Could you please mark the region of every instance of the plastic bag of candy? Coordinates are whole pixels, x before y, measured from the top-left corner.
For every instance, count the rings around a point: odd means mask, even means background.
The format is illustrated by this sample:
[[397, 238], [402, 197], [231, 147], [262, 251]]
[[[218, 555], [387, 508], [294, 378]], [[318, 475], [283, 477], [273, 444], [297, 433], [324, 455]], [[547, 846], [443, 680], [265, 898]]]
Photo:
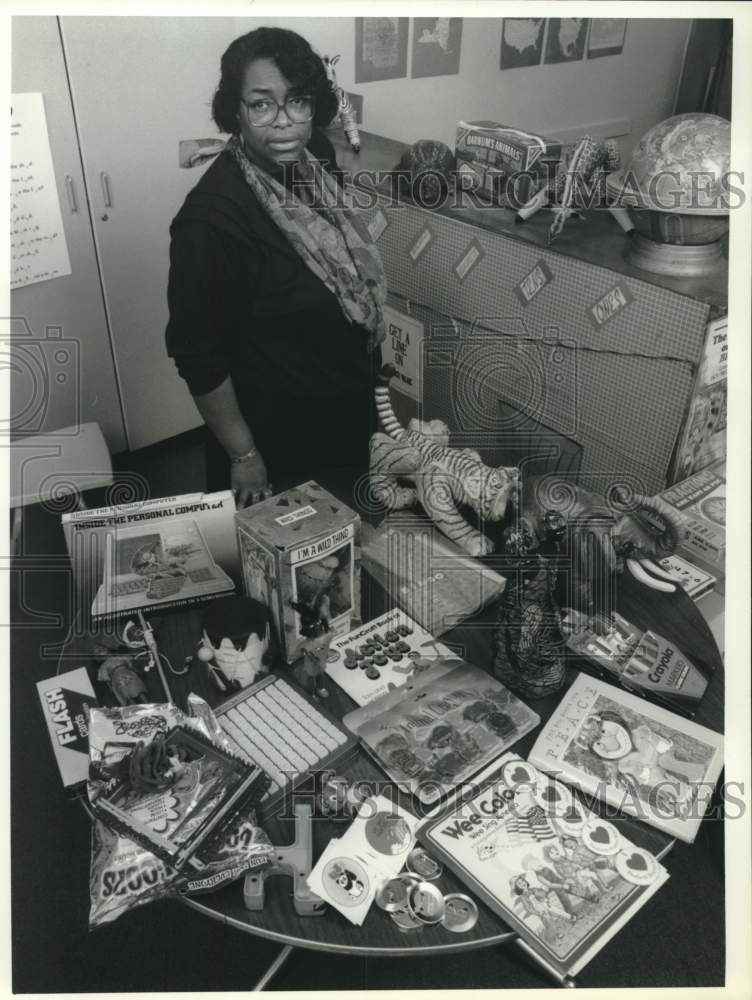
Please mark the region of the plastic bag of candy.
[[201, 824], [220, 809], [229, 782], [247, 780], [252, 769], [229, 754], [229, 747], [211, 709], [200, 698], [190, 696], [190, 717], [171, 704], [132, 705], [114, 709], [92, 709], [89, 716], [90, 774], [87, 790], [95, 815], [104, 817], [94, 819], [90, 876], [90, 928], [112, 921], [130, 909], [169, 895], [212, 890], [267, 862], [275, 851], [264, 831], [258, 826], [252, 809], [229, 812], [212, 837], [203, 841], [200, 864], [192, 864], [170, 865], [170, 855], [155, 845], [162, 840], [184, 845], [201, 832]]

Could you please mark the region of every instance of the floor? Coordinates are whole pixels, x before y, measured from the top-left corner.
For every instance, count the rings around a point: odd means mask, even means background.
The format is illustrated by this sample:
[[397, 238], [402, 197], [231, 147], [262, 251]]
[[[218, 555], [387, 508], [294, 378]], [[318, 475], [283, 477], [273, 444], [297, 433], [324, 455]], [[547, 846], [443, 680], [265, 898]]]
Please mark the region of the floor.
[[[55, 672], [54, 646], [64, 638], [69, 588], [64, 566], [65, 547], [59, 524], [59, 510], [27, 508], [22, 553], [12, 572], [11, 617], [12, 929], [13, 991], [19, 993], [249, 990], [277, 955], [279, 946], [209, 921], [175, 901], [164, 901], [130, 912], [111, 925], [88, 932], [89, 823], [81, 807], [65, 798], [55, 769], [36, 698], [35, 682]], [[695, 845], [677, 847], [666, 861], [672, 878], [637, 917], [629, 932], [605, 948], [579, 977], [580, 986], [722, 986], [724, 974], [724, 895], [720, 823], [704, 822]], [[314, 952], [296, 952], [270, 986], [271, 990], [533, 988], [549, 985], [536, 968], [519, 955], [508, 958], [498, 949], [486, 949], [442, 960], [341, 958]], [[203, 487], [203, 456], [197, 435], [190, 434], [115, 462], [124, 481], [155, 496], [188, 492]], [[88, 497], [90, 507], [105, 498]]]

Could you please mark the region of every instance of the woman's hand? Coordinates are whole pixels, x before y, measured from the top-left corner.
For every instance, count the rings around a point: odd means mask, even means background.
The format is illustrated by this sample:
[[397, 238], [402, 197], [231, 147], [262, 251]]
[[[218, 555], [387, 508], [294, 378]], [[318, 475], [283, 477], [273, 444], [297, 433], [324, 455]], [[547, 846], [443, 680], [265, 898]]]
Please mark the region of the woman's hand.
[[235, 496], [237, 506], [240, 510], [250, 503], [254, 503], [269, 496], [271, 492], [267, 477], [267, 472], [265, 464], [260, 454], [257, 453], [251, 457], [231, 464], [231, 487]]

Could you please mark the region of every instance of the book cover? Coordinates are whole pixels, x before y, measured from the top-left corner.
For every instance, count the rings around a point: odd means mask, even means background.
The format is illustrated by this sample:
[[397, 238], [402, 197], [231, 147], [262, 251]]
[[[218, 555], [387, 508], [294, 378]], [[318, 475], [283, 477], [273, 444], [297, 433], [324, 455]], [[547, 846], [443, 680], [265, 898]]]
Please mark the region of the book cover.
[[438, 657], [460, 659], [451, 649], [439, 641], [398, 608], [393, 609], [331, 642], [326, 669], [327, 674], [360, 706], [368, 704], [418, 676], [426, 663]]
[[561, 782], [554, 781], [511, 752], [503, 756], [477, 792], [418, 827], [418, 840], [457, 874], [476, 895], [518, 933], [531, 954], [562, 977], [576, 974], [650, 898], [668, 878], [668, 874], [652, 853], [634, 845], [612, 824], [590, 813]]
[[[152, 562], [165, 556], [164, 533], [167, 529], [168, 547], [174, 534], [173, 525], [184, 519], [191, 519], [196, 529], [188, 527], [189, 543], [207, 551], [206, 564], [218, 568], [216, 579], [222, 579], [225, 593], [233, 586], [226, 579], [239, 576], [239, 557], [234, 525], [235, 503], [231, 490], [211, 494], [197, 493], [148, 499], [125, 504], [75, 511], [62, 515], [61, 521], [72, 570], [76, 605], [89, 615], [96, 601], [97, 611], [117, 596], [116, 614], [125, 611], [158, 603], [161, 609], [195, 601], [176, 592], [173, 600], [163, 595], [158, 602], [147, 601], [143, 604], [121, 600], [125, 595], [112, 595], [107, 599], [100, 591], [105, 581], [105, 573], [116, 577], [118, 564], [123, 568], [130, 540], [121, 546], [119, 557], [117, 540], [142, 536], [146, 545], [153, 544], [154, 558], [148, 557]], [[145, 594], [148, 586], [139, 590], [135, 578], [142, 574], [130, 574], [132, 594]], [[166, 591], [176, 584], [167, 582], [158, 585], [156, 589]], [[107, 566], [108, 553], [113, 561]], [[131, 557], [136, 555], [137, 543]]]
[[405, 787], [424, 804], [436, 803], [456, 786], [470, 777], [540, 723], [540, 717], [501, 684], [484, 671], [461, 660], [438, 658], [428, 669], [400, 688], [345, 716], [342, 722], [354, 733], [392, 780]]
[[684, 516], [688, 533], [678, 547], [678, 554], [707, 568], [718, 577], [718, 585], [723, 582], [725, 563], [725, 514], [726, 498], [725, 463], [721, 462], [703, 470], [664, 491], [660, 496]]
[[723, 736], [644, 700], [580, 673], [537, 738], [529, 757], [530, 763], [620, 810], [686, 842], [692, 842], [706, 811], [723, 765]]

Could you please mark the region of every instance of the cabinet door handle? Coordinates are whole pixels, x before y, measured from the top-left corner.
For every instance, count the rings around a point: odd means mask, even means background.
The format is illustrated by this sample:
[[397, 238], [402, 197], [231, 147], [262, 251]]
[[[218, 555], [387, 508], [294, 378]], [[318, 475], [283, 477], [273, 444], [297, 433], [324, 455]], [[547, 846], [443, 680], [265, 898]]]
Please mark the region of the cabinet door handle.
[[105, 172], [101, 172], [100, 175], [102, 190], [104, 205], [105, 208], [110, 209], [112, 206], [112, 199], [111, 195], [109, 174]]
[[69, 206], [71, 213], [78, 213], [78, 207], [75, 192], [74, 182], [70, 175], [66, 175], [65, 179], [65, 183]]

